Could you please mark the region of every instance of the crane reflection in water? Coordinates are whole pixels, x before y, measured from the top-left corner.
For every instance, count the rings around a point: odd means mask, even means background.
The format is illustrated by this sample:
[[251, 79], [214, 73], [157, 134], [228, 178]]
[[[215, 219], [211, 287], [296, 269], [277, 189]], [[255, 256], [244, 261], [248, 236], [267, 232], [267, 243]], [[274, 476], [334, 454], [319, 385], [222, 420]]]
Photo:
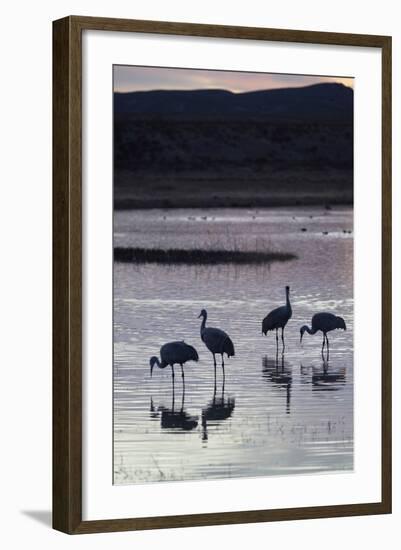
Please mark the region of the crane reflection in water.
[[173, 383], [172, 388], [172, 399], [171, 406], [168, 407], [161, 405], [156, 408], [151, 396], [150, 413], [151, 419], [160, 418], [160, 422], [161, 428], [176, 431], [182, 430], [185, 431], [191, 431], [197, 428], [198, 424], [198, 416], [191, 415], [184, 409], [185, 393], [185, 385], [182, 386], [182, 390], [181, 403], [178, 409], [175, 405], [175, 388]]
[[337, 368], [330, 366], [328, 361], [323, 361], [321, 366], [318, 367], [313, 365], [309, 366], [305, 366], [301, 364], [300, 369], [303, 383], [311, 383], [314, 390], [332, 391], [338, 390], [345, 386], [346, 382], [346, 367]]
[[290, 415], [292, 380], [293, 382], [292, 368], [284, 359], [284, 354], [281, 354], [279, 359], [278, 349], [275, 356], [273, 359], [265, 355], [262, 359], [262, 376], [267, 382], [272, 383], [275, 387], [284, 389], [286, 392], [286, 413]]
[[202, 441], [204, 442], [208, 441], [209, 436], [208, 431], [208, 427], [215, 426], [219, 423], [231, 417], [235, 407], [235, 398], [232, 396], [225, 397], [225, 384], [223, 381], [222, 387], [221, 396], [217, 396], [216, 379], [215, 377], [213, 397], [202, 410]]

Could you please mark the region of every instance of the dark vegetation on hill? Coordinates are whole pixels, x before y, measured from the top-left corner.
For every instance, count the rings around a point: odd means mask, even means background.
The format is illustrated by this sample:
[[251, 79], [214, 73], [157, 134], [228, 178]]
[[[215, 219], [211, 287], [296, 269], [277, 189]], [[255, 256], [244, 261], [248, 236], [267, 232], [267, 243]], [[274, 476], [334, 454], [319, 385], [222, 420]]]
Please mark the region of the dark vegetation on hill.
[[[353, 181], [353, 90], [340, 84], [320, 84], [309, 87], [273, 90], [236, 94], [222, 90], [172, 91], [152, 91], [114, 94], [114, 175], [116, 207], [163, 205], [166, 200], [166, 206], [194, 206], [198, 198], [201, 206], [207, 206], [211, 188], [221, 201], [210, 205], [242, 205], [238, 193], [253, 195], [266, 204], [274, 203], [274, 195], [287, 193], [289, 202], [295, 191], [299, 196], [302, 186], [312, 200], [324, 201], [327, 193], [340, 202], [351, 202]], [[280, 182], [286, 183], [279, 190]]]

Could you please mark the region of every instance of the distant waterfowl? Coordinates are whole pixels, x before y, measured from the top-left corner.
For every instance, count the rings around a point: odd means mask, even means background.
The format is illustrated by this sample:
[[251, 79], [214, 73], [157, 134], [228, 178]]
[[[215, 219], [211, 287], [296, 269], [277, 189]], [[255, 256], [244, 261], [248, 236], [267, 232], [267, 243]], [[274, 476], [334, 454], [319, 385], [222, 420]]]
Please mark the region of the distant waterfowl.
[[289, 298], [290, 287], [286, 285], [285, 289], [286, 295], [286, 304], [273, 310], [263, 319], [262, 326], [262, 333], [266, 336], [268, 331], [276, 330], [276, 348], [278, 348], [278, 329], [282, 328], [281, 329], [282, 348], [283, 352], [285, 348], [284, 335], [284, 330], [289, 320], [292, 316], [292, 310]]
[[198, 318], [202, 317], [202, 321], [200, 331], [201, 338], [213, 356], [215, 372], [216, 374], [216, 354], [221, 354], [222, 362], [223, 376], [225, 374], [224, 369], [224, 354], [226, 354], [228, 358], [235, 355], [235, 349], [232, 341], [226, 332], [218, 328], [206, 327], [207, 313], [208, 312], [203, 308]]
[[182, 380], [184, 381], [184, 374], [183, 365], [188, 361], [193, 361], [197, 362], [199, 358], [198, 354], [195, 348], [187, 344], [183, 341], [175, 341], [163, 345], [160, 350], [160, 354], [161, 362], [157, 356], [152, 356], [149, 361], [150, 365], [150, 374], [152, 378], [153, 369], [155, 364], [162, 369], [168, 366], [171, 366], [173, 383], [174, 381], [174, 365], [178, 363], [181, 367]]
[[326, 333], [336, 329], [341, 329], [346, 330], [346, 325], [344, 319], [331, 313], [325, 312], [321, 312], [313, 315], [311, 323], [311, 329], [307, 325], [303, 325], [300, 330], [300, 342], [302, 342], [302, 339], [305, 332], [307, 332], [312, 335], [319, 331], [323, 332], [322, 352], [323, 356], [324, 347], [327, 343], [327, 357], [329, 354], [329, 341]]

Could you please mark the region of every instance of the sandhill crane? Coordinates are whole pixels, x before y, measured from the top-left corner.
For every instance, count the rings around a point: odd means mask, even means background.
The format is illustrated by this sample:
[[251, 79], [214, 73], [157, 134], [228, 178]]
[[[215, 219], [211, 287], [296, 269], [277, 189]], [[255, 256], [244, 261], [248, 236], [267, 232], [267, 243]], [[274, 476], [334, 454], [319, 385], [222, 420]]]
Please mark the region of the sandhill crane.
[[311, 323], [312, 327], [310, 329], [307, 325], [303, 325], [300, 329], [300, 342], [302, 342], [302, 339], [305, 332], [307, 332], [312, 335], [319, 331], [323, 332], [322, 353], [322, 357], [323, 354], [325, 343], [327, 343], [327, 358], [329, 355], [329, 343], [327, 333], [333, 330], [337, 329], [341, 329], [346, 330], [346, 325], [344, 319], [335, 315], [331, 313], [325, 312], [321, 312], [313, 315]]
[[286, 295], [286, 304], [273, 310], [263, 319], [262, 326], [262, 333], [266, 336], [268, 331], [276, 330], [276, 347], [278, 350], [278, 329], [281, 328], [282, 332], [281, 331], [282, 347], [283, 345], [282, 351], [284, 352], [285, 348], [284, 337], [284, 329], [289, 320], [292, 316], [292, 310], [289, 298], [290, 287], [286, 285], [285, 289]]
[[216, 361], [215, 354], [220, 354], [222, 358], [222, 362], [223, 376], [225, 376], [224, 365], [224, 352], [228, 358], [235, 355], [234, 345], [227, 333], [218, 328], [206, 327], [207, 311], [203, 308], [198, 318], [202, 317], [202, 321], [200, 331], [201, 338], [213, 356], [215, 373], [216, 375]]
[[174, 385], [174, 365], [178, 363], [181, 367], [181, 371], [183, 382], [185, 382], [184, 375], [183, 364], [191, 360], [197, 362], [199, 358], [198, 354], [195, 348], [187, 344], [183, 341], [177, 341], [173, 342], [167, 343], [161, 347], [160, 352], [161, 362], [157, 356], [152, 356], [149, 361], [150, 365], [150, 375], [152, 375], [154, 364], [163, 369], [168, 366], [171, 366], [172, 378]]

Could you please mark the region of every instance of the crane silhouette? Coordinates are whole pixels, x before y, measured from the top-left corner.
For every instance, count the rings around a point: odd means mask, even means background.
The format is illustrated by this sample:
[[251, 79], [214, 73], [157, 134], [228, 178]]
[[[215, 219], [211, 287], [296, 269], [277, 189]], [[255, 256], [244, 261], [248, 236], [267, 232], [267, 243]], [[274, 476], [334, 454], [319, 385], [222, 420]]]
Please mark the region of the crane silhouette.
[[214, 371], [216, 376], [216, 361], [215, 354], [220, 354], [222, 358], [222, 363], [223, 375], [225, 378], [224, 361], [224, 352], [228, 358], [235, 355], [235, 349], [232, 341], [226, 332], [218, 328], [206, 327], [207, 311], [203, 308], [198, 318], [202, 317], [202, 321], [200, 331], [201, 338], [213, 356], [214, 364]]
[[263, 319], [262, 326], [262, 333], [266, 336], [268, 331], [276, 330], [276, 349], [278, 349], [278, 329], [281, 328], [282, 349], [283, 353], [285, 349], [284, 335], [284, 331], [285, 327], [289, 320], [292, 316], [292, 310], [289, 298], [290, 287], [286, 285], [285, 289], [286, 295], [286, 304], [273, 310]]
[[302, 339], [305, 332], [307, 332], [312, 335], [319, 331], [323, 332], [323, 337], [322, 348], [321, 352], [323, 357], [324, 347], [327, 343], [327, 360], [329, 356], [329, 341], [326, 333], [336, 329], [341, 329], [346, 330], [346, 325], [344, 319], [331, 313], [327, 312], [321, 312], [313, 315], [311, 322], [311, 329], [307, 325], [303, 325], [300, 329], [300, 342], [302, 342]]
[[174, 385], [174, 365], [178, 363], [181, 367], [181, 371], [183, 382], [184, 384], [185, 382], [183, 366], [187, 361], [193, 361], [197, 362], [199, 358], [198, 354], [195, 348], [187, 344], [183, 341], [174, 341], [163, 345], [160, 349], [160, 354], [161, 362], [157, 356], [152, 356], [149, 361], [150, 365], [150, 374], [152, 378], [153, 369], [155, 364], [162, 369], [171, 366], [172, 378]]

